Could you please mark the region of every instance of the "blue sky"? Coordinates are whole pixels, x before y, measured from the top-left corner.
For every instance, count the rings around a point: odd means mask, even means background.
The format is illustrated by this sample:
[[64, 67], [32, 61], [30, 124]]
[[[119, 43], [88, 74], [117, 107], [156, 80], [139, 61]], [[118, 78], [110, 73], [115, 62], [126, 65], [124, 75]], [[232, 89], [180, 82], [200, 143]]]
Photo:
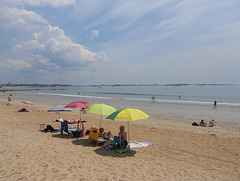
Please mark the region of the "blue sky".
[[93, 84], [156, 83], [162, 84], [167, 83], [229, 83], [240, 84], [240, 0], [132, 0], [127, 1], [123, 0], [116, 1], [108, 0], [12, 0], [0, 0], [0, 83], [44, 83]]

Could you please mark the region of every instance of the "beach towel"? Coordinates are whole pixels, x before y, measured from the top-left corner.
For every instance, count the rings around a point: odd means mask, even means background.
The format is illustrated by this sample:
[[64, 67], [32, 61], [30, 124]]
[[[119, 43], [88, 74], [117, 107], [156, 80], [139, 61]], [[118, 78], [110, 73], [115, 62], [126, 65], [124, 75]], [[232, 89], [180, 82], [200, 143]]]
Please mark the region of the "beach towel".
[[142, 142], [132, 141], [134, 142], [130, 143], [130, 148], [138, 148], [147, 147], [153, 145], [152, 143], [146, 142]]

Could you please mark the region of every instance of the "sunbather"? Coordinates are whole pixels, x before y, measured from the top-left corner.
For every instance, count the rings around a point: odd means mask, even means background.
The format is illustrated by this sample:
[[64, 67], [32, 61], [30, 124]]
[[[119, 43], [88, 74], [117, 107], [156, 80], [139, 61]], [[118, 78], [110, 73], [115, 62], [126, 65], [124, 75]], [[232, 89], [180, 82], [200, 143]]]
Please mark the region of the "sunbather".
[[114, 136], [111, 131], [105, 132], [104, 133], [104, 128], [100, 128], [99, 131], [99, 137], [101, 137], [105, 139], [114, 139]]
[[[123, 145], [128, 145], [127, 138], [127, 133], [125, 131], [125, 127], [124, 126], [120, 126], [119, 139], [119, 145], [118, 145], [121, 149]], [[124, 140], [124, 143], [121, 142], [123, 136]]]
[[205, 120], [201, 120], [201, 123], [200, 121], [199, 126], [206, 127], [208, 126], [206, 121]]
[[212, 119], [213, 120], [209, 122], [209, 126], [212, 127], [216, 126], [216, 122]]

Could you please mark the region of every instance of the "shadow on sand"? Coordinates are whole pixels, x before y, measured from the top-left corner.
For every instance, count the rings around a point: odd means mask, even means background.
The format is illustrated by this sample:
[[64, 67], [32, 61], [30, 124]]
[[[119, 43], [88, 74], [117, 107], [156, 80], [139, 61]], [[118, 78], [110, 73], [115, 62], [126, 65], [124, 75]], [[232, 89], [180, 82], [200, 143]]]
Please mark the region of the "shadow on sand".
[[69, 139], [73, 139], [75, 138], [70, 135], [66, 134], [55, 134], [51, 136], [55, 138]]
[[124, 153], [120, 153], [116, 152], [113, 150], [109, 150], [103, 149], [100, 147], [101, 148], [96, 148], [98, 149], [94, 150], [95, 153], [100, 155], [103, 156], [120, 157], [118, 158], [130, 157], [134, 157], [136, 153], [136, 151], [134, 150], [128, 150], [128, 151]]
[[96, 145], [96, 143], [94, 142], [92, 142], [87, 139], [76, 139], [78, 140], [73, 140], [72, 143], [76, 145], [81, 145], [87, 147], [95, 147], [96, 149], [95, 148], [94, 152], [99, 155], [104, 156], [119, 157], [119, 158], [124, 157], [134, 157], [136, 153], [136, 151], [132, 150], [128, 150], [128, 151], [124, 153], [120, 153], [116, 152], [113, 150], [109, 150], [103, 149], [101, 146], [103, 145]]
[[88, 139], [80, 139], [82, 138], [74, 140], [71, 142], [75, 145], [81, 145], [87, 147], [98, 147], [95, 142], [88, 141], [90, 140]]

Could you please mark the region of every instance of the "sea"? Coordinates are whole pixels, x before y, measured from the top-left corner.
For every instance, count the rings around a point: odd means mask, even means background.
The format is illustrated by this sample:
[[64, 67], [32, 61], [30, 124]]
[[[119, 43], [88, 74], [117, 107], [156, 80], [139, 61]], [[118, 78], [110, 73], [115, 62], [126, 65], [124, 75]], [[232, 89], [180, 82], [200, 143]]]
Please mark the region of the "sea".
[[[21, 101], [30, 101], [36, 103], [54, 105], [59, 105], [64, 106], [74, 101], [86, 101], [93, 104], [98, 103], [102, 103], [110, 105], [117, 109], [130, 108], [134, 108], [139, 109], [151, 115], [186, 119], [194, 121], [199, 121], [203, 119], [209, 120], [213, 119], [227, 123], [240, 124], [240, 85], [167, 85], [147, 86], [113, 85], [107, 86], [81, 86], [59, 87], [45, 87], [11, 88], [10, 91], [5, 92], [1, 92], [1, 97], [8, 97], [9, 93], [13, 94], [13, 99]], [[216, 101], [216, 106], [214, 105], [214, 101]]]

